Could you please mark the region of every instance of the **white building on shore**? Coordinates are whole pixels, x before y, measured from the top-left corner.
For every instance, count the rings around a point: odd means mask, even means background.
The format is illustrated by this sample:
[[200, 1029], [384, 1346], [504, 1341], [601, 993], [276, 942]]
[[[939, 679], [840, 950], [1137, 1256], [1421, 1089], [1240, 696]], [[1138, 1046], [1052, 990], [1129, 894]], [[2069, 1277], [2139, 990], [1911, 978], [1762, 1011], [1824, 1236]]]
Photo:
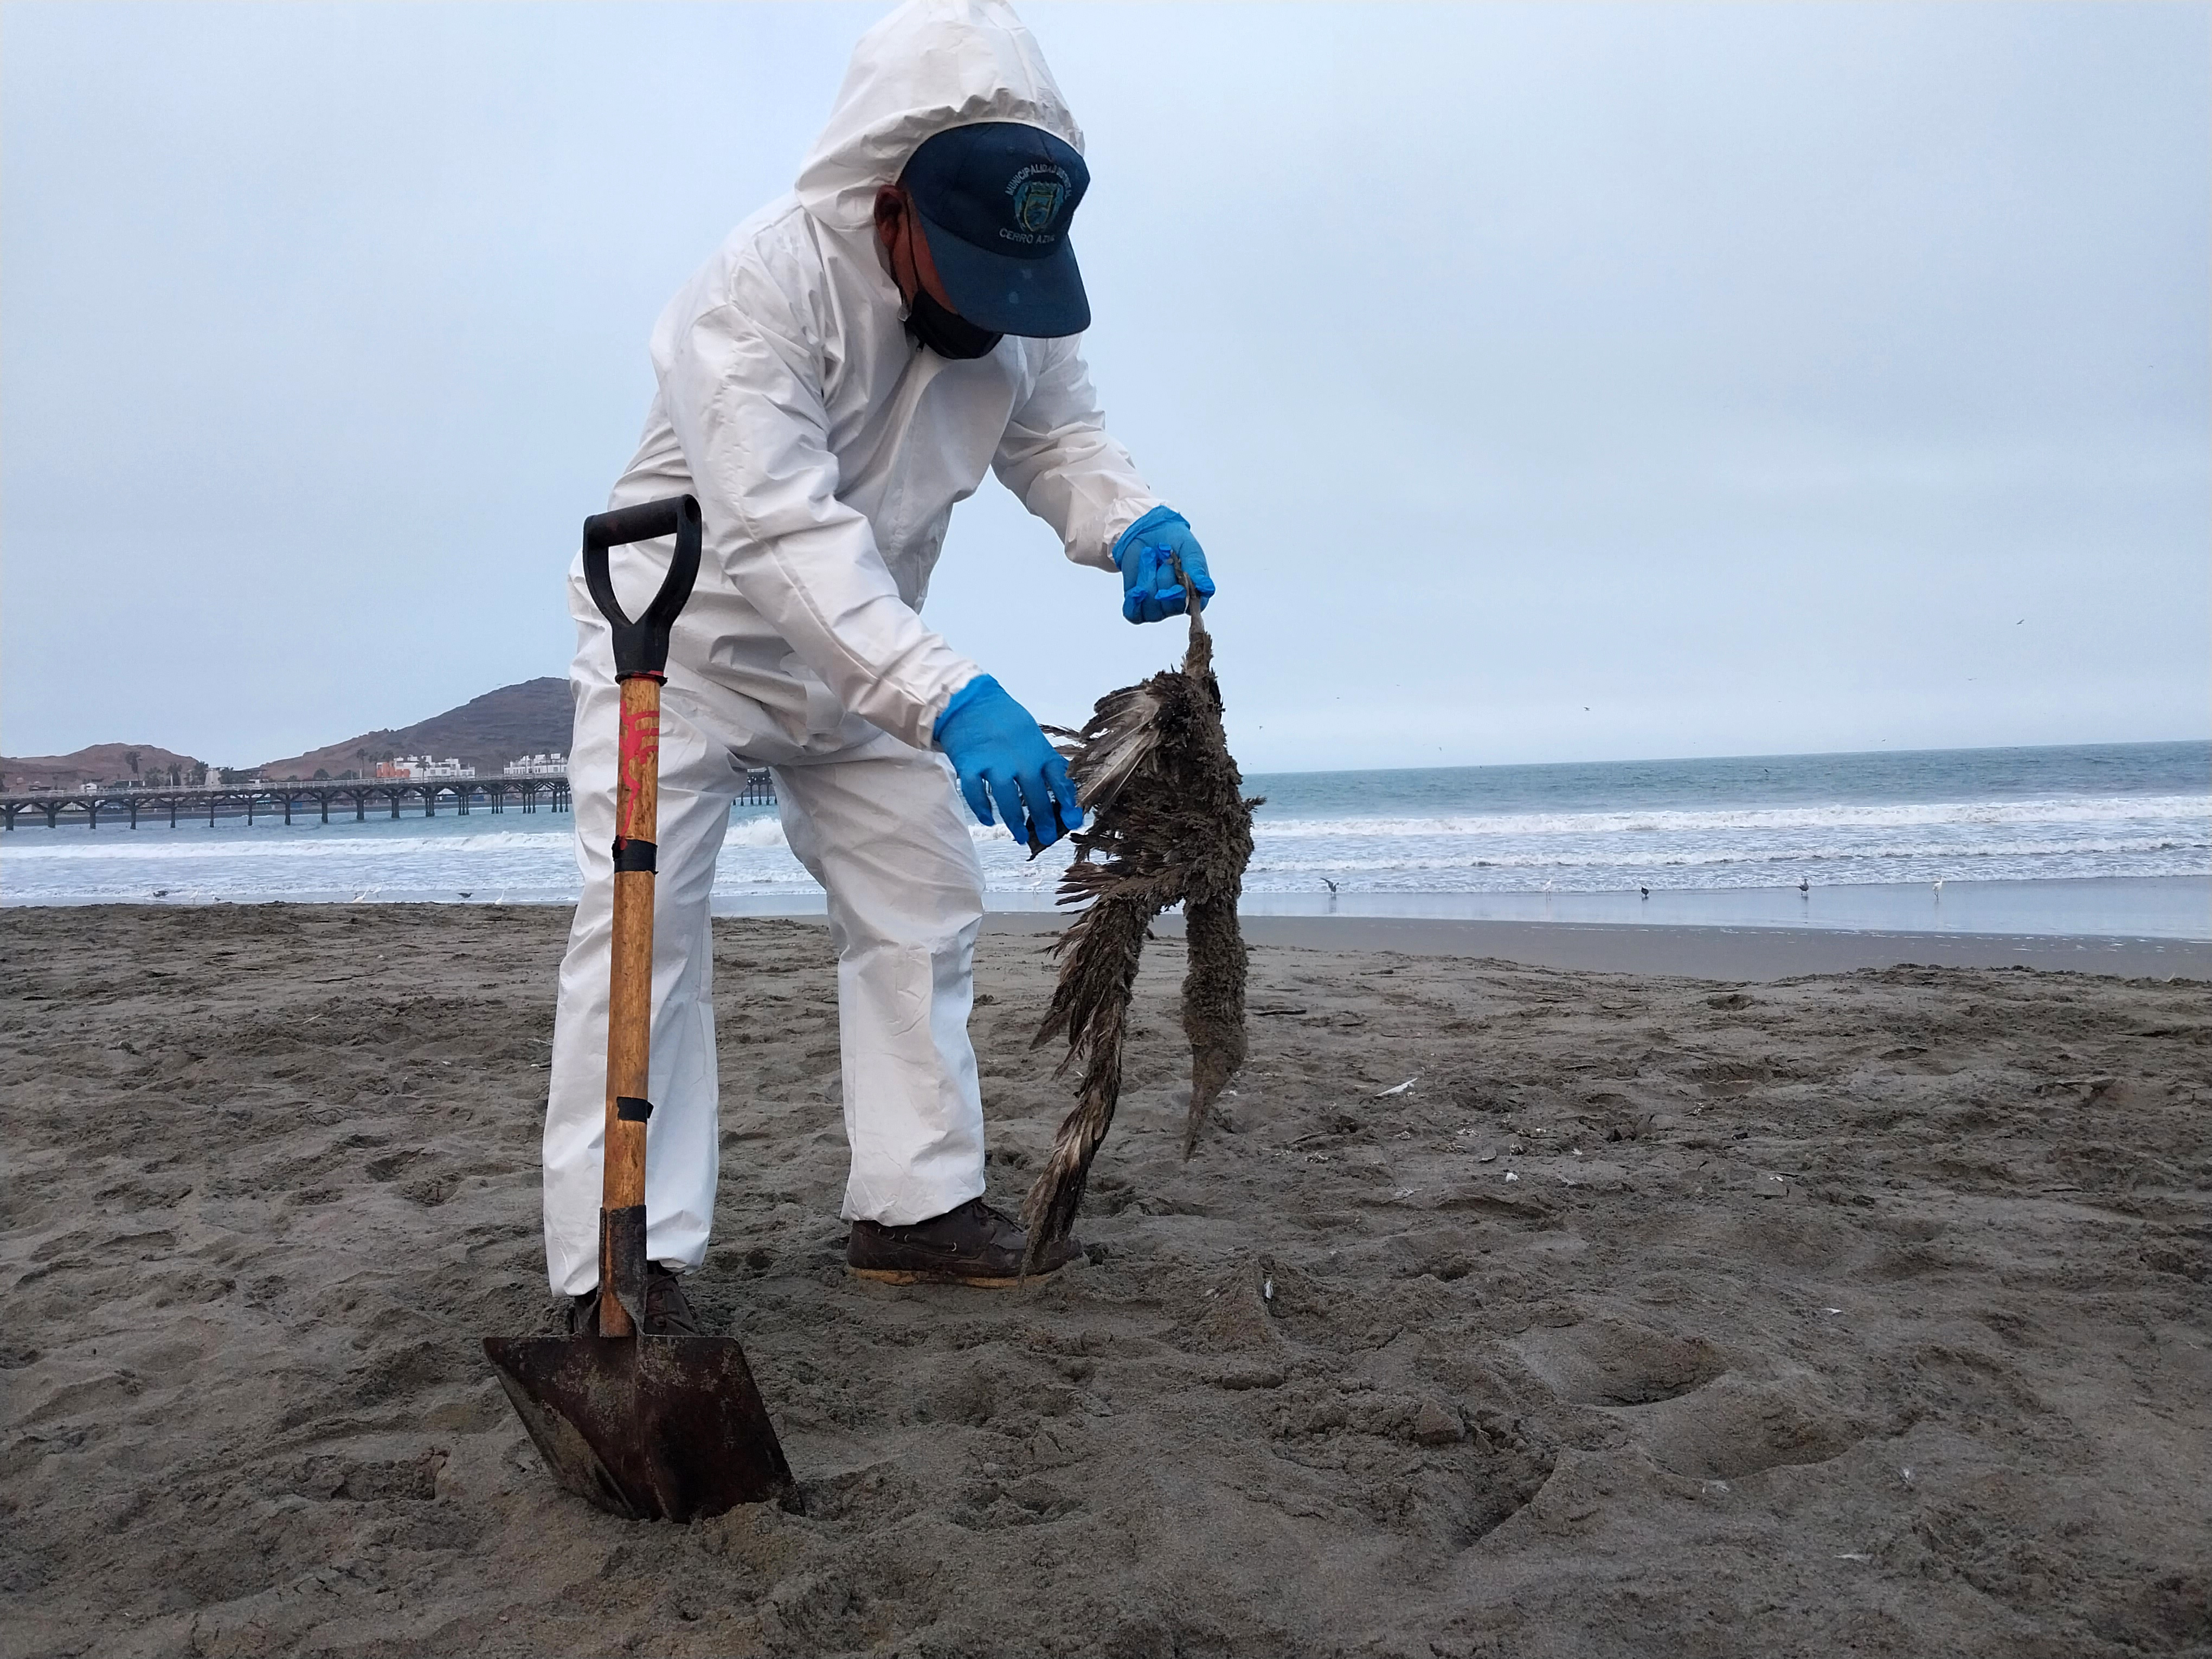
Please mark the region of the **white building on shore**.
[[567, 756], [562, 751], [526, 755], [507, 764], [503, 771], [507, 777], [532, 777], [564, 775], [568, 768]]
[[473, 779], [476, 775], [475, 768], [463, 766], [457, 757], [440, 761], [427, 756], [398, 757], [395, 761], [378, 763], [375, 775], [379, 778], [425, 781]]

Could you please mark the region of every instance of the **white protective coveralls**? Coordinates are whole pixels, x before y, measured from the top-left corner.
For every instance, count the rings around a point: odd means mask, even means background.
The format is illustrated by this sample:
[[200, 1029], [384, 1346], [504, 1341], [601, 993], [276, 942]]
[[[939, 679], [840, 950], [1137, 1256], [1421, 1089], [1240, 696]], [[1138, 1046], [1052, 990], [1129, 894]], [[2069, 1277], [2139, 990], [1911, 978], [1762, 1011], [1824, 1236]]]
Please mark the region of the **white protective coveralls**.
[[[700, 1264], [708, 1236], [718, 1172], [718, 1088], [710, 983], [709, 893], [731, 802], [750, 765], [772, 767], [789, 847], [825, 889], [838, 974], [844, 1120], [853, 1158], [842, 1214], [897, 1226], [942, 1214], [983, 1192], [983, 1132], [975, 1061], [966, 1032], [983, 882], [965, 813], [932, 733], [951, 696], [979, 672], [918, 616], [955, 505], [975, 491], [988, 467], [1060, 536], [1069, 559], [1109, 571], [1118, 535], [1158, 501], [1108, 434], [1075, 340], [1007, 337], [981, 358], [950, 362], [914, 344], [873, 226], [873, 198], [927, 137], [955, 126], [1006, 120], [1038, 126], [1079, 149], [1083, 141], [1033, 39], [1008, 7], [988, 0], [912, 0], [865, 34], [795, 190], [742, 223], [664, 310], [650, 342], [658, 387], [636, 455], [611, 495], [611, 507], [690, 491], [702, 507], [705, 545], [697, 588], [674, 630], [663, 702], [647, 1200], [648, 1256], [680, 1270]], [[582, 891], [562, 972], [544, 1149], [545, 1237], [553, 1289], [576, 1295], [597, 1285], [617, 711], [609, 629], [585, 589], [580, 558], [568, 574], [578, 635], [570, 770]], [[655, 592], [673, 549], [664, 541], [614, 551], [613, 585], [633, 617]]]

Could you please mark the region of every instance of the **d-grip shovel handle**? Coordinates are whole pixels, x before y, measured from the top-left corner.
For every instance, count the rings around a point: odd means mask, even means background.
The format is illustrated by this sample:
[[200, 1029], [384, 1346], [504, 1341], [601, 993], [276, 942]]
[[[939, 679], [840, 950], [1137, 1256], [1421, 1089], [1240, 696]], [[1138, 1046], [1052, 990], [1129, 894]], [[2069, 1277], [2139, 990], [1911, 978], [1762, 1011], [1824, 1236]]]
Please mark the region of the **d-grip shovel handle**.
[[[617, 678], [623, 680], [641, 673], [659, 674], [665, 667], [672, 626], [689, 599], [696, 581], [702, 552], [702, 520], [695, 497], [684, 494], [586, 518], [583, 535], [583, 556], [587, 590], [612, 627]], [[676, 538], [675, 553], [661, 587], [642, 617], [633, 623], [621, 608], [611, 586], [608, 554], [611, 548], [672, 535]]]
[[[653, 964], [660, 695], [672, 626], [695, 585], [701, 555], [702, 518], [696, 499], [683, 495], [596, 516], [585, 523], [583, 551], [587, 588], [611, 626], [621, 706], [616, 789], [613, 886], [598, 1328], [602, 1337], [626, 1337], [643, 1330], [647, 1269], [646, 1185]], [[676, 550], [663, 585], [642, 617], [634, 622], [621, 610], [613, 592], [607, 559], [610, 548], [674, 534]]]

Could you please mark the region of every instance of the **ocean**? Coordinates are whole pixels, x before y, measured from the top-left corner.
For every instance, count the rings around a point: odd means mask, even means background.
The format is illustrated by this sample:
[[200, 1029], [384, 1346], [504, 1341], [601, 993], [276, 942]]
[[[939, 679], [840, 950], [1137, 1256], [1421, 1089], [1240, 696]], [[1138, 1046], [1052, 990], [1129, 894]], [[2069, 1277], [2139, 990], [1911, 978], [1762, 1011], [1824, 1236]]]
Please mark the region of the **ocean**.
[[[1256, 851], [1247, 878], [1248, 908], [1269, 913], [1480, 916], [2212, 938], [2212, 742], [2179, 743], [1254, 775]], [[0, 840], [0, 903], [423, 901], [565, 903], [577, 892], [569, 817], [452, 812], [437, 817], [283, 824], [47, 828], [24, 821]], [[715, 907], [730, 914], [818, 913], [822, 893], [789, 854], [774, 808], [734, 811], [718, 865]], [[1065, 849], [1030, 860], [1001, 831], [974, 826], [996, 908], [1048, 908]]]

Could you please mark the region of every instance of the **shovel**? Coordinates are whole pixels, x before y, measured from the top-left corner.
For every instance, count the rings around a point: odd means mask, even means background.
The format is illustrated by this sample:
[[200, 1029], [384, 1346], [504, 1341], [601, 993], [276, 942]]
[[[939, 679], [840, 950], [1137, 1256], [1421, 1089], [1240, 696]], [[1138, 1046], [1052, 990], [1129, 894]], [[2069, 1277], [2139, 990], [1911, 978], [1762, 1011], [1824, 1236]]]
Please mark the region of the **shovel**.
[[[696, 499], [684, 495], [586, 519], [583, 551], [588, 591], [611, 625], [617, 679], [621, 686], [605, 1144], [596, 1328], [565, 1337], [486, 1338], [484, 1350], [544, 1462], [561, 1486], [617, 1516], [682, 1522], [720, 1514], [738, 1504], [791, 1498], [796, 1490], [784, 1455], [738, 1341], [726, 1337], [646, 1334], [646, 1169], [659, 709], [671, 628], [691, 592], [701, 556], [702, 517]], [[609, 548], [673, 535], [677, 547], [665, 580], [641, 619], [633, 623], [619, 607], [609, 575]]]

